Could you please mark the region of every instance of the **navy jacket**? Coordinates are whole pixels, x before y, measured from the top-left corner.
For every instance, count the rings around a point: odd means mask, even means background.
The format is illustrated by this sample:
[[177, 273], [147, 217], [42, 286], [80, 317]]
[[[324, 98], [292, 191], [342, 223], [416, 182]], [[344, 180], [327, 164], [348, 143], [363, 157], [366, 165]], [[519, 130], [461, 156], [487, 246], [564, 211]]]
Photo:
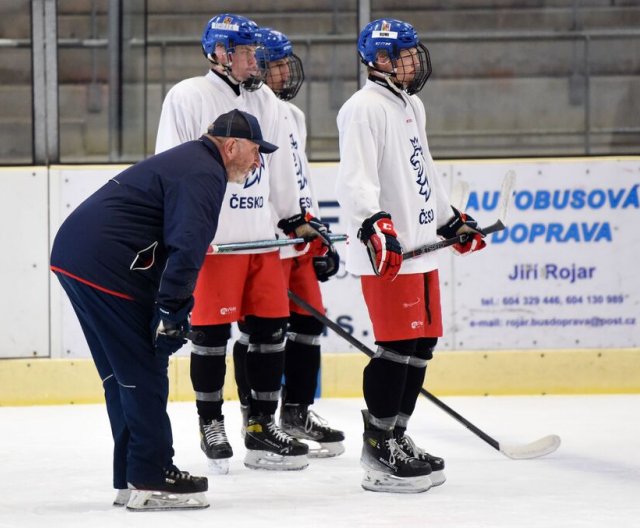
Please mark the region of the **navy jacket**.
[[216, 232], [220, 210], [226, 186], [226, 174], [219, 151], [210, 140], [204, 136], [197, 140], [188, 142], [138, 163], [119, 174], [83, 202], [64, 222], [56, 235], [51, 254], [52, 271], [65, 274], [108, 293], [144, 303], [158, 302], [176, 310], [191, 295], [208, 247]]

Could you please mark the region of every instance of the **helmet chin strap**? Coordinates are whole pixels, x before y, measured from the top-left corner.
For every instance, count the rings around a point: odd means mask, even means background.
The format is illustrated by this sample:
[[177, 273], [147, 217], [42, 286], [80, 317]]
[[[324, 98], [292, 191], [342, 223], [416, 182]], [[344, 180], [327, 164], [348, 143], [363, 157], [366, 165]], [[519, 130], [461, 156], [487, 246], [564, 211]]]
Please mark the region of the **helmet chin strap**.
[[391, 90], [399, 94], [405, 90], [404, 85], [395, 81], [396, 75], [395, 67], [393, 72], [388, 72], [381, 70], [371, 63], [369, 63], [369, 66], [380, 80], [385, 82]]
[[234, 85], [239, 85], [243, 82], [238, 80], [232, 74], [231, 66], [228, 64], [223, 64], [216, 59], [215, 57], [210, 54], [207, 54], [207, 58], [218, 72], [226, 76]]
[[384, 77], [384, 78], [389, 87], [394, 91], [398, 93], [405, 91], [405, 87], [401, 84], [397, 84], [393, 79], [394, 78], [392, 75], [388, 75]]

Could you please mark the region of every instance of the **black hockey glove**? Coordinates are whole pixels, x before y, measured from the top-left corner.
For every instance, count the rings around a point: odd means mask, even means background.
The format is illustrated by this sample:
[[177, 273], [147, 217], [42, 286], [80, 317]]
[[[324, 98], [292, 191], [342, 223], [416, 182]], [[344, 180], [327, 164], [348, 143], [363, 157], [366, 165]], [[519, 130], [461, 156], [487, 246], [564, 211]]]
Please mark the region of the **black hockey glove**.
[[151, 324], [151, 328], [153, 343], [156, 351], [161, 354], [170, 355], [178, 351], [187, 341], [187, 335], [191, 329], [190, 320], [190, 313], [194, 304], [194, 299], [191, 297], [183, 302], [181, 307], [177, 310], [173, 310], [159, 304], [155, 305], [155, 314]]
[[339, 271], [340, 261], [339, 255], [334, 246], [332, 246], [329, 250], [326, 255], [313, 257], [312, 262], [317, 279], [321, 282], [326, 282], [329, 278], [333, 276]]
[[457, 243], [450, 247], [454, 252], [460, 255], [468, 254], [482, 249], [487, 245], [483, 239], [485, 235], [477, 225], [477, 221], [470, 216], [461, 212], [452, 206], [454, 214], [452, 218], [450, 218], [446, 224], [437, 229], [437, 234], [445, 239], [449, 239], [465, 233], [469, 235], [467, 239], [464, 243]]
[[[328, 231], [327, 226], [307, 212], [303, 210], [302, 212], [289, 218], [280, 220], [277, 225], [284, 233], [293, 238], [299, 237], [304, 239], [307, 243], [315, 241], [310, 247], [310, 253], [315, 256], [321, 256], [326, 254], [332, 246], [332, 244], [328, 236]], [[299, 251], [304, 250], [304, 245], [296, 245], [295, 249]]]

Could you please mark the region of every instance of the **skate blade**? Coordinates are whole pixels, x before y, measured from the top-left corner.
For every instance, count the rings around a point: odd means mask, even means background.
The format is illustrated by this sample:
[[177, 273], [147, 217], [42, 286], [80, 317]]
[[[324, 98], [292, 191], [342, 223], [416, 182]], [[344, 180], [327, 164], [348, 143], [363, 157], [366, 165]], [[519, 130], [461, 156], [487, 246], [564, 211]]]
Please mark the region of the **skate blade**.
[[281, 471], [290, 471], [301, 470], [306, 468], [309, 464], [307, 455], [289, 456], [279, 455], [268, 451], [248, 450], [244, 460], [244, 464], [247, 468], [254, 469]]
[[119, 489], [113, 503], [113, 506], [118, 507], [122, 507], [126, 506], [128, 502], [131, 495], [131, 490], [127, 489]]
[[225, 475], [229, 473], [229, 459], [207, 459], [208, 465], [209, 473], [216, 475]]
[[342, 442], [314, 443], [309, 441], [305, 441], [309, 447], [308, 458], [327, 458], [339, 456], [346, 451]]
[[432, 472], [429, 476], [430, 479], [434, 487], [439, 486], [445, 483], [446, 479], [446, 477], [444, 473], [445, 472], [441, 470], [439, 471], [432, 471]]
[[187, 509], [203, 509], [209, 507], [209, 503], [204, 493], [176, 494], [161, 491], [139, 490], [132, 490], [131, 496], [127, 504], [126, 509], [130, 511], [157, 511]]
[[420, 493], [425, 492], [433, 486], [429, 476], [409, 477], [398, 477], [382, 472], [369, 469], [366, 469], [364, 477], [361, 483], [362, 488], [369, 491], [379, 492], [400, 493]]

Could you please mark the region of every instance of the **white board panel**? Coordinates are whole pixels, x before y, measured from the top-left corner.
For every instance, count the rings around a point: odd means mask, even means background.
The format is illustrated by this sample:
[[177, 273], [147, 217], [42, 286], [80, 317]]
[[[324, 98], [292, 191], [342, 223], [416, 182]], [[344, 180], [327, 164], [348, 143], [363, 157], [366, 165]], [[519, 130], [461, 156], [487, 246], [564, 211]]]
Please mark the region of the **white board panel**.
[[48, 207], [47, 170], [43, 167], [0, 168], [0, 207], [2, 222], [0, 230], [0, 246], [2, 254], [2, 271], [0, 275], [0, 290], [2, 294], [0, 305], [0, 358], [49, 357], [49, 334]]
[[[51, 245], [61, 224], [76, 207], [111, 178], [127, 167], [122, 165], [103, 165], [99, 166], [54, 166], [50, 167], [51, 207], [50, 215], [51, 221]], [[90, 357], [90, 353], [79, 323], [71, 305], [55, 276], [51, 275], [51, 357], [65, 358]]]

